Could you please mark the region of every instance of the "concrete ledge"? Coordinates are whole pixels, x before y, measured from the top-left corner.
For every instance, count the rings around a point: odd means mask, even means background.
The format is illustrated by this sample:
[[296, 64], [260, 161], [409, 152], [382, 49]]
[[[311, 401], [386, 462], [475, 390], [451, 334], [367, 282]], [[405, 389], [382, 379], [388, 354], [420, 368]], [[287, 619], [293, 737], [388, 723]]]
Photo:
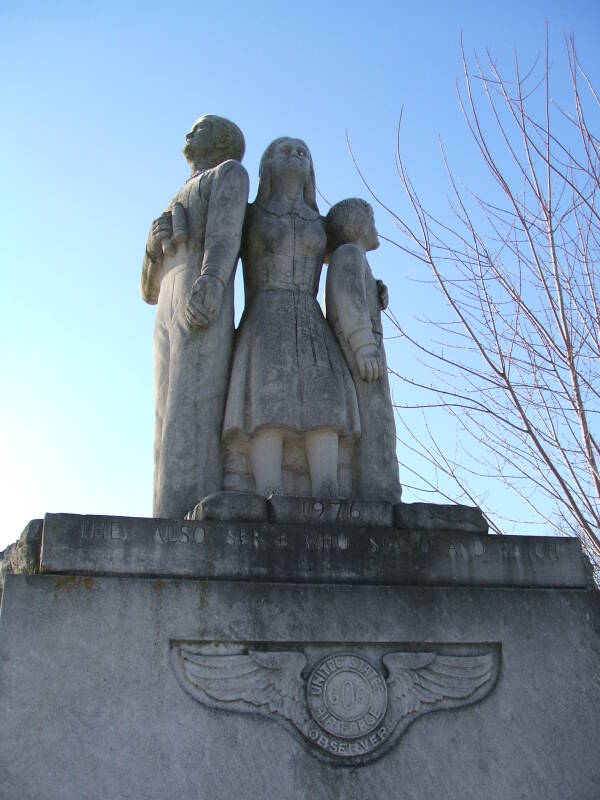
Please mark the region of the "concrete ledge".
[[40, 565], [41, 572], [92, 575], [124, 575], [308, 583], [359, 583], [377, 585], [548, 587], [587, 588], [592, 585], [589, 563], [581, 551], [580, 542], [575, 538], [499, 536], [471, 533], [428, 533], [420, 531], [399, 531], [393, 528], [358, 528], [352, 525], [299, 525], [173, 520], [61, 514], [48, 514], [44, 521]]

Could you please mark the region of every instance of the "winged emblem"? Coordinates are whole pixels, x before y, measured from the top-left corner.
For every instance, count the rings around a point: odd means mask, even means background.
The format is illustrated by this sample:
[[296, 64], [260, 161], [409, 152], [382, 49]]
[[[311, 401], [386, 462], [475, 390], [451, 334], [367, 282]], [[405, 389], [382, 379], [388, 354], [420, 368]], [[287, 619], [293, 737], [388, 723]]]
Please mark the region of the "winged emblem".
[[180, 684], [185, 691], [204, 704], [221, 709], [228, 708], [235, 711], [269, 714], [276, 714], [302, 729], [307, 719], [307, 709], [305, 699], [305, 680], [300, 676], [307, 663], [306, 655], [298, 652], [262, 652], [249, 650], [246, 654], [222, 655], [206, 655], [198, 648], [181, 646], [177, 649], [174, 667]]
[[494, 660], [491, 652], [478, 655], [445, 655], [428, 652], [395, 652], [383, 656], [383, 662], [389, 673], [387, 683], [391, 698], [390, 713], [398, 720], [413, 715], [419, 716], [428, 711], [464, 705], [475, 693], [491, 679], [494, 668]]
[[337, 763], [357, 765], [378, 757], [391, 748], [410, 724], [424, 714], [436, 710], [462, 707], [479, 701], [493, 689], [499, 668], [499, 646], [488, 646], [486, 651], [462, 654], [429, 651], [419, 652], [399, 650], [381, 654], [382, 670], [360, 652], [331, 652], [307, 671], [308, 657], [300, 651], [261, 651], [249, 649], [227, 654], [209, 652], [202, 644], [172, 642], [172, 665], [179, 684], [190, 695], [202, 704], [215, 709], [260, 714], [279, 722], [311, 744], [315, 755]]

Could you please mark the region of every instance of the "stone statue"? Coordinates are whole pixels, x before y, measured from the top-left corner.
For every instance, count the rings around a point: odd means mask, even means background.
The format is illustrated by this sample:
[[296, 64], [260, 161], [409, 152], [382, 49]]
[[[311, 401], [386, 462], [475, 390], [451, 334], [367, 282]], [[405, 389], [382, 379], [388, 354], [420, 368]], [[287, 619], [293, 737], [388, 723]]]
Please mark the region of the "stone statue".
[[[339, 440], [358, 440], [360, 429], [356, 393], [350, 372], [316, 297], [327, 243], [324, 222], [316, 205], [314, 171], [310, 152], [302, 140], [284, 137], [271, 142], [261, 159], [259, 188], [255, 202], [248, 207], [242, 244], [242, 259], [247, 303], [236, 338], [222, 437], [228, 450], [224, 489], [255, 491], [260, 495], [289, 494], [339, 497], [338, 468]], [[284, 478], [283, 468], [287, 460], [290, 473], [308, 472], [310, 484], [303, 488]]]
[[401, 492], [396, 454], [396, 432], [388, 378], [386, 359], [382, 337], [381, 310], [387, 308], [387, 290], [381, 281], [374, 280], [365, 253], [380, 247], [372, 207], [361, 199], [347, 199], [332, 206], [326, 218], [326, 228], [330, 255], [326, 285], [326, 317], [339, 342], [354, 379], [360, 412], [361, 438], [354, 451], [352, 497], [384, 500], [393, 504], [400, 502]]
[[233, 312], [233, 277], [238, 256], [249, 187], [247, 174], [241, 163], [245, 148], [244, 136], [235, 124], [221, 117], [206, 115], [198, 120], [187, 135], [183, 153], [191, 168], [191, 176], [163, 214], [153, 222], [147, 243], [141, 282], [142, 296], [147, 303], [158, 304], [155, 332], [155, 440], [154, 517], [182, 517], [203, 497], [221, 489], [223, 465], [220, 438], [230, 365], [234, 327]]

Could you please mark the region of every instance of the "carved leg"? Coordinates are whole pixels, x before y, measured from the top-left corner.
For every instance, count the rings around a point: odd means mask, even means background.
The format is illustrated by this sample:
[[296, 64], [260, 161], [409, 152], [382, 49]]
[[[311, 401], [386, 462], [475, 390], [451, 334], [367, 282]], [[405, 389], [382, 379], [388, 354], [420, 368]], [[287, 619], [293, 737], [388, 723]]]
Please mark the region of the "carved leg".
[[272, 494], [283, 494], [282, 464], [283, 442], [283, 430], [278, 428], [265, 428], [255, 433], [250, 444], [250, 460], [255, 483], [256, 493], [267, 497]]
[[305, 441], [305, 446], [311, 481], [312, 497], [339, 497], [338, 476], [338, 433], [330, 429], [317, 429], [306, 434]]

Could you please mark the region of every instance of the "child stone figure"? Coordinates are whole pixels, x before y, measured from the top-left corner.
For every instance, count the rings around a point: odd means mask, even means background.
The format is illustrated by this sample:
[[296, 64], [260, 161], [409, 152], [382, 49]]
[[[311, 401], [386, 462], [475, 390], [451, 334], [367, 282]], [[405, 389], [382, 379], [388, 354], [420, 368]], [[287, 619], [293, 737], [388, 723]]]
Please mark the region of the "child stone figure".
[[353, 497], [377, 499], [393, 503], [400, 502], [401, 492], [396, 454], [396, 432], [388, 378], [385, 352], [382, 339], [381, 310], [387, 307], [387, 290], [383, 282], [374, 280], [365, 253], [380, 247], [372, 208], [366, 201], [359, 199], [346, 199], [332, 206], [326, 218], [329, 260], [326, 288], [326, 318], [337, 337], [354, 379], [360, 412], [361, 438], [356, 451], [353, 466]]

